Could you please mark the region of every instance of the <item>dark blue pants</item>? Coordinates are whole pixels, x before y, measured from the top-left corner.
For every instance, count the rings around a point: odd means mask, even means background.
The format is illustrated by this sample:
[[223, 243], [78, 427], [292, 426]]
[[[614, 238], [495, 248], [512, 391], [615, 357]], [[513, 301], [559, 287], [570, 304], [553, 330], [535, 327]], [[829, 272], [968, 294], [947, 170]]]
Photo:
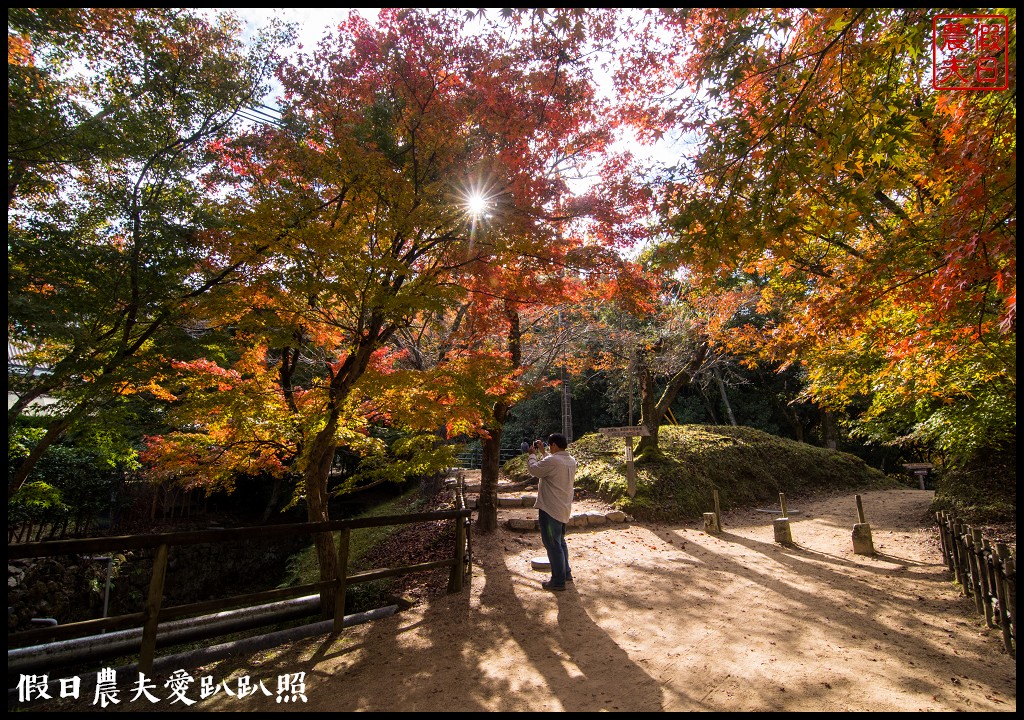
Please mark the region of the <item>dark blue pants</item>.
[[551, 581], [553, 585], [561, 587], [565, 585], [567, 579], [571, 577], [571, 570], [568, 559], [568, 550], [565, 539], [566, 524], [558, 521], [553, 518], [543, 510], [539, 510], [539, 524], [543, 543], [546, 549], [551, 571]]

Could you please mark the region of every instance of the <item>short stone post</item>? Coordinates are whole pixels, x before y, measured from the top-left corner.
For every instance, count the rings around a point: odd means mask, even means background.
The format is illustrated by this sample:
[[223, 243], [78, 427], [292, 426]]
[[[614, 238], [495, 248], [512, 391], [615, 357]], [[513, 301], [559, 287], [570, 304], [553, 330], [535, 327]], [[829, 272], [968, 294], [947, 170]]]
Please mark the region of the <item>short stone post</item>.
[[780, 505], [782, 512], [782, 517], [776, 518], [773, 524], [775, 542], [787, 546], [794, 545], [792, 537], [784, 494], [780, 492]]
[[855, 554], [864, 555], [875, 555], [870, 526], [866, 521], [860, 495], [855, 495], [859, 523], [854, 525], [852, 534], [853, 546]]
[[773, 523], [774, 529], [774, 536], [775, 542], [787, 546], [793, 545], [793, 541], [788, 518], [776, 518]]
[[716, 535], [721, 532], [720, 508], [718, 492], [717, 489], [713, 489], [713, 496], [714, 512], [703, 513], [704, 527], [705, 532], [709, 534]]
[[717, 518], [714, 512], [703, 513], [704, 527], [704, 531], [709, 534], [716, 535], [720, 533], [720, 528], [717, 521]]

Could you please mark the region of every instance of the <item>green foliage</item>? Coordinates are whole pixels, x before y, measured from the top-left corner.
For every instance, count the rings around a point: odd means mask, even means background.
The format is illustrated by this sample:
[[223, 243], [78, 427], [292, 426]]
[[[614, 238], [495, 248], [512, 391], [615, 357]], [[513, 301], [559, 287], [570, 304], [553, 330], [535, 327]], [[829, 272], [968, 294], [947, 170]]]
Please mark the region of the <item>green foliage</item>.
[[24, 414], [32, 400], [45, 396], [60, 402], [50, 406], [51, 434], [8, 483], [16, 490], [47, 443], [107, 410], [109, 400], [145, 389], [168, 366], [160, 356], [169, 339], [181, 339], [176, 324], [190, 325], [200, 300], [212, 288], [231, 279], [237, 262], [219, 234], [225, 217], [221, 200], [201, 176], [214, 161], [209, 146], [236, 124], [238, 111], [262, 96], [273, 65], [273, 44], [286, 36], [273, 29], [246, 49], [237, 20], [222, 16], [211, 22], [188, 10], [169, 8], [20, 8], [9, 13], [8, 258], [8, 328], [11, 338], [29, 347], [25, 359], [48, 373], [9, 375], [9, 388], [19, 396], [8, 415]]
[[1016, 451], [1015, 440], [998, 450], [984, 449], [959, 459], [939, 474], [936, 486], [936, 495], [931, 510], [936, 511], [951, 511], [967, 523], [983, 523], [1016, 522]]
[[436, 436], [428, 434], [395, 432], [388, 445], [380, 452], [369, 455], [361, 459], [354, 473], [332, 489], [332, 494], [338, 496], [366, 487], [386, 482], [399, 484], [415, 478], [427, 477], [446, 470], [455, 464], [454, 446], [448, 445], [438, 445]]
[[[679, 425], [661, 427], [659, 450], [646, 452], [635, 459], [637, 494], [632, 499], [627, 495], [623, 439], [594, 434], [585, 436], [572, 444], [570, 451], [579, 463], [576, 486], [593, 492], [639, 519], [669, 521], [696, 519], [713, 507], [712, 490], [718, 489], [722, 509], [760, 503], [777, 504], [779, 493], [796, 494], [823, 490], [886, 486], [894, 482], [855, 456], [796, 442], [742, 426]], [[526, 479], [525, 460], [518, 458], [505, 464], [504, 471], [514, 480]]]
[[993, 383], [988, 386], [973, 388], [974, 392], [966, 393], [954, 402], [938, 405], [915, 427], [912, 436], [942, 449], [955, 457], [969, 458], [986, 449], [994, 449], [1015, 442], [1016, 430], [1016, 408], [1015, 397]]
[[[694, 150], [678, 158], [675, 185], [666, 192], [664, 221], [676, 232], [652, 254], [669, 267], [703, 268], [721, 279], [743, 273], [757, 280], [757, 310], [766, 318], [737, 333], [733, 347], [763, 348], [766, 358], [804, 366], [808, 374], [807, 396], [835, 413], [857, 403], [859, 433], [875, 442], [923, 446], [950, 454], [970, 454], [985, 446], [1000, 446], [1015, 429], [1016, 71], [1008, 75], [1008, 89], [996, 92], [942, 92], [921, 81], [931, 73], [933, 60], [927, 50], [937, 14], [932, 8], [909, 8], [722, 9], [660, 10], [656, 16], [668, 42], [649, 41], [634, 56], [637, 81], [623, 71], [621, 92], [649, 111], [637, 125], [656, 133], [693, 132]], [[686, 92], [678, 78], [685, 77], [703, 92]], [[1015, 9], [1005, 10], [1010, 25], [1015, 24]]]
[[8, 524], [28, 521], [37, 522], [55, 522], [64, 518], [68, 511], [68, 507], [62, 500], [61, 491], [44, 481], [35, 481], [24, 484], [20, 489], [8, 502]]
[[[530, 442], [538, 438], [543, 438], [555, 430], [561, 428], [560, 404], [561, 400], [561, 387], [540, 391], [522, 400], [511, 409], [503, 427], [502, 441], [505, 448], [518, 450], [522, 442]], [[579, 400], [573, 403], [579, 408]], [[586, 414], [581, 411], [580, 415]]]
[[[104, 453], [101, 448], [93, 446], [84, 438], [79, 438], [76, 443], [67, 442], [53, 446], [33, 469], [26, 483], [10, 498], [8, 506], [8, 524], [29, 521], [56, 524], [72, 519], [79, 524], [88, 524], [110, 508], [112, 492], [125, 467], [124, 462], [115, 455]], [[13, 472], [43, 434], [42, 428], [17, 429], [9, 438], [8, 475]]]

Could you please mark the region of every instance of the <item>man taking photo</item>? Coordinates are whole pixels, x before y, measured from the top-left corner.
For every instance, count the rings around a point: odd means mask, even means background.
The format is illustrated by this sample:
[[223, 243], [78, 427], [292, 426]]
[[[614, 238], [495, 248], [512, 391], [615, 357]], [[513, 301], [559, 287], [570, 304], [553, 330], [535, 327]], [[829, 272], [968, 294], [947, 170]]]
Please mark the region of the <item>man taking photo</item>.
[[527, 462], [528, 472], [539, 479], [536, 506], [539, 512], [539, 526], [551, 569], [551, 580], [541, 582], [543, 589], [551, 591], [564, 591], [566, 584], [573, 582], [565, 537], [566, 523], [570, 520], [577, 462], [567, 451], [568, 441], [564, 435], [555, 432], [548, 437], [549, 453], [545, 453], [543, 440], [536, 440], [530, 448]]

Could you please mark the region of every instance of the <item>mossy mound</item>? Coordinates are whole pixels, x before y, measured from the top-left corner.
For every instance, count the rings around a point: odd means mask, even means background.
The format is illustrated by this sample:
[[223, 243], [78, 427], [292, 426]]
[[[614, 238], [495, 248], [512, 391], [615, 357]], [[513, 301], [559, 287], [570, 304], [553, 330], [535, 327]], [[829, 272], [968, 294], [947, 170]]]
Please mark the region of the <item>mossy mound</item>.
[[[635, 458], [637, 490], [635, 497], [628, 497], [623, 439], [593, 434], [582, 437], [573, 443], [570, 450], [579, 463], [575, 486], [595, 493], [609, 503], [641, 520], [670, 521], [690, 521], [713, 509], [713, 490], [718, 489], [721, 509], [767, 503], [777, 505], [780, 493], [795, 496], [803, 493], [864, 487], [874, 488], [896, 486], [896, 482], [853, 455], [796, 442], [747, 427], [694, 425], [664, 426], [659, 431], [659, 449]], [[502, 472], [512, 481], [527, 479], [525, 455], [506, 462]]]

